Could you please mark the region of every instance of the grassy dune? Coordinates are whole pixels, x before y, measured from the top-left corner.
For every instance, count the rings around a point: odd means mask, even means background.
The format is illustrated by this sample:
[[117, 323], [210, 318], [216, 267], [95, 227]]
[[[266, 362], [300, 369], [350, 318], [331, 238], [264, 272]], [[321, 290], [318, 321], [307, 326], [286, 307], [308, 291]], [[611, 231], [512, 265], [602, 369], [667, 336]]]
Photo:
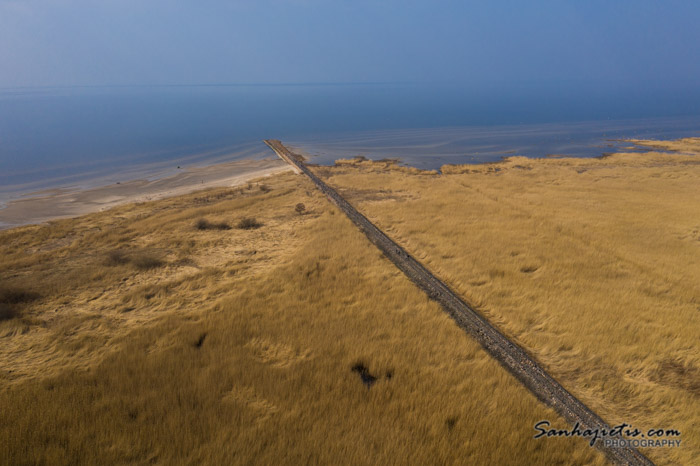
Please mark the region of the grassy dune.
[[515, 156], [501, 163], [442, 167], [442, 174], [398, 167], [391, 163], [348, 160], [316, 171], [358, 208], [479, 309], [491, 321], [535, 356], [556, 379], [612, 424], [626, 422], [641, 428], [674, 428], [682, 432], [683, 448], [646, 450], [646, 454], [660, 463], [700, 464], [700, 438], [696, 430], [700, 415], [700, 224], [700, 138], [675, 141], [641, 141], [637, 143], [678, 153], [618, 154], [601, 159], [533, 160]]
[[660, 149], [667, 151], [671, 151], [683, 154], [695, 155], [700, 152], [700, 138], [683, 138], [676, 140], [631, 140], [634, 144], [651, 148]]
[[[0, 232], [0, 413], [0, 460], [5, 463], [73, 464], [154, 463], [212, 464], [271, 463], [420, 464], [424, 463], [527, 464], [604, 463], [604, 459], [582, 439], [532, 440], [534, 423], [544, 418], [563, 428], [564, 424], [554, 412], [540, 404], [399, 272], [302, 177], [286, 173], [242, 189], [214, 190], [156, 202], [124, 206], [84, 217]], [[360, 365], [376, 379], [369, 389], [362, 383]], [[300, 201], [305, 207], [303, 215], [295, 208]]]

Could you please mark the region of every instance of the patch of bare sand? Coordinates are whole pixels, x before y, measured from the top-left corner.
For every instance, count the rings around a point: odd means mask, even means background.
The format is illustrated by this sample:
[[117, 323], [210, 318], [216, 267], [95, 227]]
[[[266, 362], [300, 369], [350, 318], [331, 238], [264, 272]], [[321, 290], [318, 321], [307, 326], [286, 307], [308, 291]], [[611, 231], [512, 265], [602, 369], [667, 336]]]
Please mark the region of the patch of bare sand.
[[290, 166], [280, 160], [271, 158], [260, 160], [245, 160], [218, 164], [202, 167], [190, 167], [175, 175], [155, 180], [137, 180], [88, 189], [56, 189], [41, 191], [32, 196], [13, 201], [0, 210], [0, 228], [7, 228], [21, 225], [42, 223], [54, 219], [75, 217], [94, 212], [103, 211], [115, 206], [128, 203], [157, 200], [185, 194], [202, 189], [240, 185], [251, 179], [290, 170]]

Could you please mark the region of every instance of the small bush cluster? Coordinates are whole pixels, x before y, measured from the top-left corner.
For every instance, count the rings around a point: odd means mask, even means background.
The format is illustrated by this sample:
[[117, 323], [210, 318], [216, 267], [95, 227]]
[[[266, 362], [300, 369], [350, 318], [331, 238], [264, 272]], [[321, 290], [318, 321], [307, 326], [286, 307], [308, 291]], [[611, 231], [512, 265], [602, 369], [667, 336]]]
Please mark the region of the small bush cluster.
[[12, 288], [2, 288], [0, 291], [0, 321], [9, 320], [22, 316], [17, 306], [18, 305], [34, 301], [41, 297], [38, 293], [29, 290]]
[[195, 228], [199, 230], [228, 230], [232, 228], [228, 223], [224, 222], [214, 223], [203, 218], [198, 220], [195, 224]]
[[124, 251], [120, 250], [113, 250], [108, 253], [105, 262], [106, 265], [110, 265], [112, 266], [125, 264], [129, 262], [129, 258], [126, 255]]
[[41, 296], [34, 291], [22, 289], [12, 288], [4, 288], [0, 290], [0, 303], [7, 304], [17, 304], [30, 302], [37, 299]]
[[251, 217], [247, 217], [241, 219], [236, 226], [240, 229], [244, 229], [248, 230], [252, 229], [256, 229], [262, 226], [263, 224], [257, 221], [255, 218]]
[[10, 320], [14, 318], [19, 317], [20, 315], [19, 311], [13, 307], [6, 304], [0, 303], [0, 322], [6, 320]]
[[112, 266], [124, 265], [130, 263], [139, 270], [147, 270], [165, 265], [165, 262], [152, 252], [144, 251], [139, 251], [128, 254], [122, 250], [113, 250], [108, 253], [105, 261], [105, 265]]
[[131, 258], [131, 263], [138, 269], [143, 270], [147, 270], [162, 266], [165, 264], [163, 260], [156, 256], [150, 253], [142, 253], [136, 255]]

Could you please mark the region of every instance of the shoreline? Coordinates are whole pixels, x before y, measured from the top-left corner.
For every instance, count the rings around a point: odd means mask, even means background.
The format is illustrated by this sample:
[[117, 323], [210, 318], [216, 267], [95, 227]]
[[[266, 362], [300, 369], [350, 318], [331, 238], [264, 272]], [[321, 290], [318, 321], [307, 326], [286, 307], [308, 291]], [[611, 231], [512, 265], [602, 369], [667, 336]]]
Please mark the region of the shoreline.
[[[53, 220], [72, 218], [91, 213], [103, 211], [121, 204], [152, 201], [185, 194], [204, 189], [240, 185], [252, 179], [271, 175], [280, 172], [293, 170], [292, 166], [275, 156], [259, 159], [239, 159], [235, 161], [183, 168], [174, 174], [158, 177], [145, 177], [128, 181], [88, 187], [79, 186], [51, 188], [25, 193], [21, 197], [0, 203], [0, 231], [18, 227], [45, 223]], [[687, 137], [671, 141], [636, 139], [620, 140], [630, 144], [625, 150], [590, 158], [599, 159], [626, 153], [647, 154], [660, 152], [686, 154], [694, 150], [700, 142], [700, 137]], [[509, 163], [519, 159], [534, 160], [584, 160], [590, 157], [579, 157], [563, 154], [556, 157], [525, 157], [511, 154], [494, 161], [485, 161], [477, 163], [443, 164], [438, 172], [445, 174], [456, 171], [478, 171], [480, 167], [486, 167]], [[389, 161], [369, 159], [360, 156], [349, 159], [339, 158], [332, 165], [355, 163], [363, 159], [373, 163]], [[412, 166], [399, 158], [390, 161], [420, 171], [432, 171]], [[308, 158], [314, 158], [293, 144], [294, 149], [299, 151]], [[307, 161], [312, 165], [317, 165], [311, 160]]]
[[[508, 451], [532, 452], [532, 426], [544, 418], [565, 427], [564, 418], [541, 403], [469, 338], [430, 300], [387, 261], [309, 181], [288, 171], [230, 188], [213, 188], [151, 202], [127, 203], [106, 211], [42, 225], [0, 231], [4, 319], [0, 324], [6, 342], [0, 378], [6, 387], [8, 419], [45, 428], [38, 437], [31, 432], [6, 446], [20, 458], [28, 450], [44, 452], [43, 436], [57, 435], [80, 412], [92, 412], [95, 396], [102, 400], [94, 419], [100, 420], [107, 404], [110, 418], [121, 419], [126, 428], [108, 422], [103, 436], [145, 429], [164, 409], [142, 401], [137, 385], [173, 404], [187, 386], [192, 388], [190, 409], [173, 414], [173, 426], [185, 416], [206, 416], [217, 421], [206, 434], [227, 441], [233, 415], [217, 416], [222, 409], [252, 409], [239, 420], [242, 431], [258, 437], [257, 419], [291, 421], [261, 440], [267, 449], [281, 435], [299, 434], [297, 416], [310, 396], [329, 403], [309, 412], [356, 412], [357, 399], [367, 393], [362, 372], [374, 377], [375, 425], [386, 425], [385, 392], [399, 405], [416, 406], [401, 422], [419, 435], [427, 428], [453, 436], [468, 431], [481, 406], [495, 401], [505, 414], [492, 416], [513, 432]], [[328, 187], [348, 201], [356, 214], [392, 235], [388, 251], [430, 265], [438, 284], [448, 283], [455, 298], [479, 304], [477, 312], [530, 355], [560, 385], [605, 420], [619, 419], [642, 427], [659, 425], [692, 435], [692, 380], [698, 369], [697, 345], [692, 345], [699, 277], [700, 138], [671, 141], [645, 141], [664, 152], [622, 153], [603, 159], [528, 159], [517, 156], [496, 164], [444, 166], [443, 174], [367, 160], [308, 168]], [[658, 463], [689, 463], [697, 449], [645, 450]], [[434, 418], [434, 399], [453, 399], [454, 386], [486, 400], [442, 406]], [[142, 457], [147, 462], [153, 445], [169, 445], [171, 434], [166, 431], [161, 438], [148, 438]], [[590, 464], [603, 457], [577, 439], [587, 456], [576, 462]], [[554, 463], [573, 457], [556, 441]], [[54, 406], [70, 406], [52, 415], [58, 421], [48, 426], [43, 421]], [[336, 427], [340, 439], [360, 416]], [[299, 380], [313, 380], [308, 391], [298, 396]], [[68, 432], [84, 446], [84, 428]], [[133, 379], [133, 370], [146, 367], [147, 379]], [[403, 325], [403, 317], [422, 314], [426, 317]], [[396, 431], [388, 424], [385, 442], [395, 438]], [[324, 420], [311, 417], [305, 420], [310, 429]], [[601, 339], [619, 342], [615, 347], [600, 347]], [[451, 457], [468, 457], [470, 451], [448, 452]], [[330, 384], [336, 388], [327, 393], [313, 388]], [[36, 410], [22, 409], [30, 395]], [[254, 220], [256, 228], [245, 228], [244, 218]], [[267, 392], [271, 380], [282, 392]], [[444, 378], [425, 381], [427, 372]], [[426, 396], [416, 401], [415, 392], [425, 390]], [[630, 410], [628, 406], [648, 406], [649, 410]], [[414, 262], [399, 261], [415, 272]], [[130, 418], [124, 407], [138, 409]], [[438, 437], [436, 449], [448, 445]], [[464, 380], [480, 382], [463, 388]]]
[[21, 198], [0, 205], [0, 231], [28, 225], [45, 223], [52, 220], [76, 217], [90, 213], [103, 211], [121, 204], [151, 201], [189, 193], [202, 189], [240, 185], [252, 179], [268, 176], [277, 173], [291, 170], [291, 166], [276, 158], [267, 158], [258, 160], [241, 160], [198, 167], [185, 168], [175, 175], [154, 179], [139, 179], [88, 188], [73, 187], [49, 189], [28, 193]]

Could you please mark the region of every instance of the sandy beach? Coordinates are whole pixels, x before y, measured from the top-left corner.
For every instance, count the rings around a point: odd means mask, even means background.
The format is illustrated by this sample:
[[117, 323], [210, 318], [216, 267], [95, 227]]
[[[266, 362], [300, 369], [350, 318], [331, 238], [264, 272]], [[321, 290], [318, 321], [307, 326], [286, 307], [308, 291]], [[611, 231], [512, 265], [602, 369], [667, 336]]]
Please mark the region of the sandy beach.
[[135, 180], [88, 189], [72, 188], [44, 190], [29, 194], [24, 198], [12, 201], [0, 209], [0, 230], [28, 224], [36, 224], [55, 219], [76, 217], [88, 213], [102, 211], [120, 204], [156, 200], [187, 193], [206, 188], [234, 186], [242, 184], [251, 179], [262, 177], [283, 171], [291, 170], [291, 167], [279, 159], [268, 158], [260, 160], [243, 160], [200, 167], [189, 167], [174, 175], [152, 180]]

